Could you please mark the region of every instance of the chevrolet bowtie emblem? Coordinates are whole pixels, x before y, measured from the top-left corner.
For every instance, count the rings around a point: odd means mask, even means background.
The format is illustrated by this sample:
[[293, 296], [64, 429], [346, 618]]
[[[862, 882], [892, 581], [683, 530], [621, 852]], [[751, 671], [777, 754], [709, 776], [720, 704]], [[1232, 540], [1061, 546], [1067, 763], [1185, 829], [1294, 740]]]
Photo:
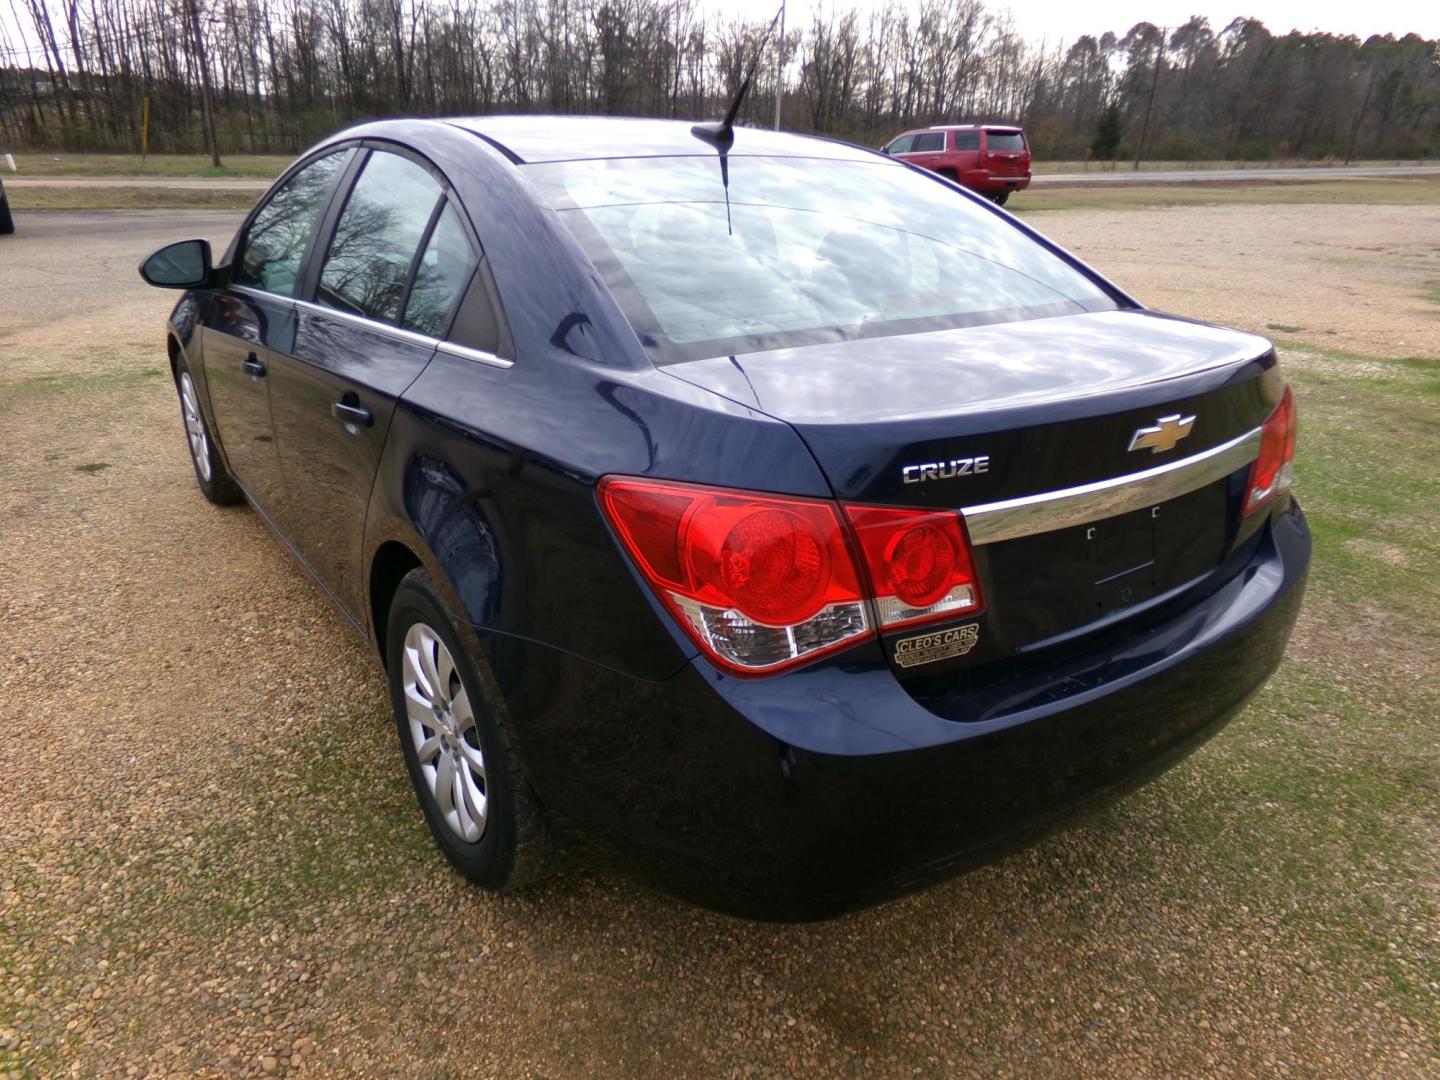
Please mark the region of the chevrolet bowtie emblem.
[[1190, 434], [1196, 419], [1194, 415], [1181, 417], [1180, 413], [1159, 418], [1155, 426], [1138, 429], [1132, 437], [1128, 450], [1135, 451], [1148, 448], [1153, 453], [1158, 453], [1172, 449], [1179, 441]]

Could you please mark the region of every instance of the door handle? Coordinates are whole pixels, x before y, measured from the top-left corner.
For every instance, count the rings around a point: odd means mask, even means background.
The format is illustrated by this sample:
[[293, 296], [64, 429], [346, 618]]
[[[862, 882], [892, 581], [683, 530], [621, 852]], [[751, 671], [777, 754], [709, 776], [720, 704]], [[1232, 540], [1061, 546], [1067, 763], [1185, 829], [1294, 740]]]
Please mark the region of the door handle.
[[332, 415], [339, 421], [353, 434], [358, 434], [358, 428], [372, 426], [374, 422], [374, 417], [370, 410], [357, 404], [342, 400], [332, 404]]
[[242, 368], [254, 381], [265, 376], [267, 370], [265, 365], [257, 357], [252, 351], [242, 364]]

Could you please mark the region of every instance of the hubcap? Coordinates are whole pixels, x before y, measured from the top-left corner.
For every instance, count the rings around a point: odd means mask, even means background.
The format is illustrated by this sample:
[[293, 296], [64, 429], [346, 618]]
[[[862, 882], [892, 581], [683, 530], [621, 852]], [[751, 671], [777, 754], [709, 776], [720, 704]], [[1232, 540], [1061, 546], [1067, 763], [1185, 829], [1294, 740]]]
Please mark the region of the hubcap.
[[182, 404], [182, 410], [187, 436], [195, 466], [204, 481], [211, 480], [211, 467], [208, 440], [191, 377], [188, 372], [182, 372], [180, 379], [180, 393]]
[[409, 727], [422, 775], [447, 825], [456, 836], [469, 843], [479, 842], [484, 833], [488, 814], [485, 765], [475, 715], [451, 653], [435, 631], [421, 622], [410, 626], [404, 641], [402, 678]]

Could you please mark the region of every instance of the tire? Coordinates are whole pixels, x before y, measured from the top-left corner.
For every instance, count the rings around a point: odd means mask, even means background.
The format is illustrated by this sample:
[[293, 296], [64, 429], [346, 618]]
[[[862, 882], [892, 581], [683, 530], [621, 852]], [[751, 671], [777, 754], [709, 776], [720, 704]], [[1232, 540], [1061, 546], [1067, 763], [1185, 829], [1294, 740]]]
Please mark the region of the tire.
[[506, 726], [426, 571], [417, 569], [404, 576], [392, 599], [387, 620], [386, 659], [395, 721], [406, 765], [424, 816], [437, 845], [455, 870], [474, 884], [493, 891], [510, 891], [544, 876], [546, 827], [541, 803], [521, 773]]
[[13, 234], [15, 230], [13, 218], [7, 196], [0, 191], [0, 235]]
[[1002, 191], [991, 196], [993, 201], [1000, 206], [1004, 206], [1008, 200], [1010, 193], [1009, 191]]
[[206, 499], [215, 505], [230, 506], [242, 504], [245, 500], [244, 493], [229, 474], [210, 434], [188, 366], [182, 356], [176, 363], [176, 385], [187, 442], [198, 486]]

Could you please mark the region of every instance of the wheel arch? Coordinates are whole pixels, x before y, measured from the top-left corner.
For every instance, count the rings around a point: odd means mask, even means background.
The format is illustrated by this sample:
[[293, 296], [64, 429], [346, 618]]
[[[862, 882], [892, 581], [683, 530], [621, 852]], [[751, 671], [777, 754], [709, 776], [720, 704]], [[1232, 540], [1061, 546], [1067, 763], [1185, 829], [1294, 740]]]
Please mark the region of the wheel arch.
[[395, 593], [402, 579], [414, 569], [425, 567], [425, 563], [406, 543], [390, 538], [380, 544], [371, 557], [368, 579], [369, 610], [372, 637], [383, 667], [389, 665], [386, 638], [389, 609]]

